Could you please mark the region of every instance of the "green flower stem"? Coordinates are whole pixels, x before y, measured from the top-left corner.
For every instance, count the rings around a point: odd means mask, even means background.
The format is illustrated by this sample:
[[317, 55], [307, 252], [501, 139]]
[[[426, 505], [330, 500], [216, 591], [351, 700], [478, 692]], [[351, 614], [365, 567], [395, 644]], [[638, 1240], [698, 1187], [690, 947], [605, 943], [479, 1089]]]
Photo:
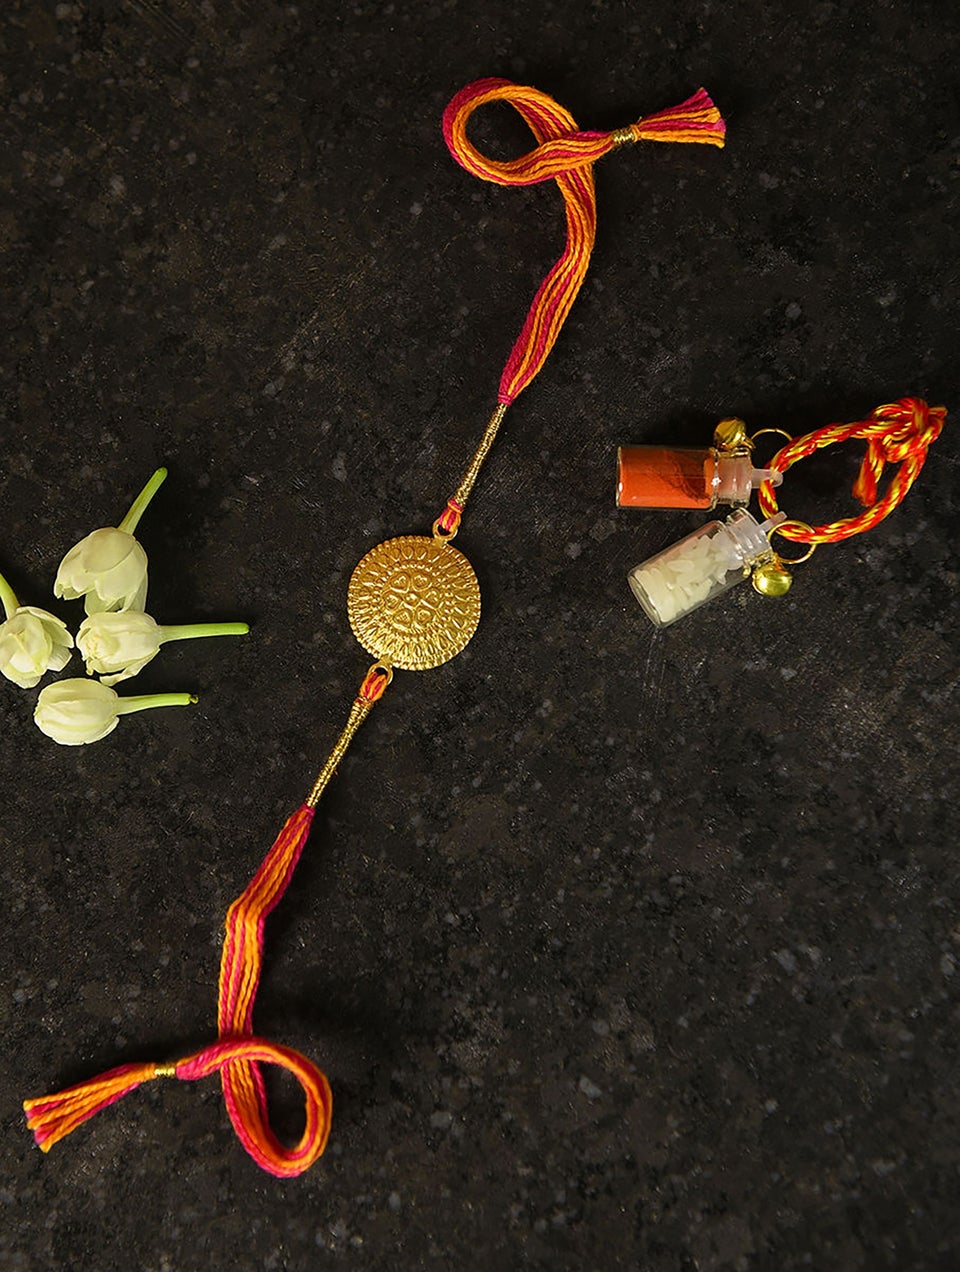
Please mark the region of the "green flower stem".
[[248, 634], [249, 630], [248, 624], [241, 622], [231, 622], [195, 624], [160, 626], [160, 643], [211, 636], [236, 636]]
[[176, 706], [183, 706], [197, 703], [198, 699], [195, 695], [187, 693], [162, 693], [158, 694], [118, 697], [116, 705], [117, 714], [124, 714], [157, 707]]
[[117, 528], [132, 535], [153, 497], [165, 479], [168, 471], [164, 466], [156, 470], [134, 501], [126, 515]]
[[15, 594], [10, 586], [1, 574], [0, 577], [0, 603], [2, 603], [7, 620], [11, 618], [19, 607], [19, 602]]

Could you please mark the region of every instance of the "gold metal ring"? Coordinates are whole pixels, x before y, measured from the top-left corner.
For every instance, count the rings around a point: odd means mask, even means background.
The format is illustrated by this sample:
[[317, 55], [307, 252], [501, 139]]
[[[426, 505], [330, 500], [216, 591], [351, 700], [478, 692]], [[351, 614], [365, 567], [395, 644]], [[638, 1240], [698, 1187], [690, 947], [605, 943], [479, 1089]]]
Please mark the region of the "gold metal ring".
[[[812, 534], [814, 529], [809, 524], [796, 519], [788, 519], [772, 529], [769, 536], [771, 540], [774, 534], [781, 533], [786, 526], [793, 526]], [[790, 566], [805, 562], [812, 556], [818, 545], [814, 543], [809, 543], [804, 554], [796, 558], [785, 558], [777, 551], [777, 556], [783, 564]]]
[[382, 672], [387, 678], [387, 685], [391, 684], [394, 674], [392, 664], [383, 660], [378, 660], [368, 669], [367, 676]]
[[750, 441], [754, 443], [758, 437], [769, 434], [778, 435], [784, 438], [790, 443], [794, 440], [792, 436], [784, 430], [776, 427], [762, 428], [750, 436]]

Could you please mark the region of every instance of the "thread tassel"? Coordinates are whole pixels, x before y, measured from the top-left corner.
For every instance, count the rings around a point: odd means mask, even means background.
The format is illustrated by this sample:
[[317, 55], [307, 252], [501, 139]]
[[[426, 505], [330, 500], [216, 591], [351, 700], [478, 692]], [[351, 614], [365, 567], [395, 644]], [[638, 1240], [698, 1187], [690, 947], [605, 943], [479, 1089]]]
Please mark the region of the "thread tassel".
[[718, 109], [704, 88], [700, 88], [694, 95], [678, 105], [644, 117], [630, 127], [636, 141], [645, 140], [669, 142], [710, 144], [722, 148], [725, 144], [725, 124]]
[[145, 1082], [158, 1077], [156, 1063], [122, 1065], [110, 1070], [97, 1078], [66, 1089], [55, 1095], [25, 1101], [23, 1107], [27, 1117], [27, 1126], [32, 1131], [37, 1145], [45, 1152], [87, 1120], [103, 1109], [118, 1101]]

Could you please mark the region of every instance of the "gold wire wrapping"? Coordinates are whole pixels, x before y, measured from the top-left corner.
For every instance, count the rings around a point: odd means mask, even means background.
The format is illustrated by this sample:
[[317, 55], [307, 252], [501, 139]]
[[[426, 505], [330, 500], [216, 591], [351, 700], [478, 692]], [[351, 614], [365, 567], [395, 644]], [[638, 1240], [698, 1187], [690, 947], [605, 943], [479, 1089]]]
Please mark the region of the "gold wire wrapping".
[[494, 411], [486, 428], [476, 451], [463, 477], [454, 497], [462, 508], [468, 499], [477, 478], [480, 469], [492, 446], [507, 409], [507, 404], [499, 403]]
[[323, 767], [319, 773], [313, 787], [305, 801], [306, 805], [312, 808], [316, 806], [326, 786], [334, 774], [356, 733], [375, 703], [358, 697], [353, 703], [347, 723]]

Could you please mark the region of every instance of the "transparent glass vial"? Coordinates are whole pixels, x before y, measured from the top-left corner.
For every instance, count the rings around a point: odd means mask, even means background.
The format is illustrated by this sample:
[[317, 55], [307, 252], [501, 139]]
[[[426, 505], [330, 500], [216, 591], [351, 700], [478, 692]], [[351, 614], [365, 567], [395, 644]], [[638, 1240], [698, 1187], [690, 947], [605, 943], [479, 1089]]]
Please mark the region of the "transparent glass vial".
[[711, 509], [719, 503], [741, 506], [749, 501], [752, 490], [767, 480], [779, 486], [783, 475], [775, 470], [754, 468], [749, 451], [726, 451], [716, 448], [666, 448], [651, 446], [622, 446], [618, 450], [617, 506], [653, 509]]
[[754, 566], [774, 555], [767, 534], [786, 518], [782, 513], [759, 524], [745, 508], [736, 509], [725, 521], [710, 521], [682, 540], [637, 566], [628, 575], [629, 585], [648, 617], [659, 627], [665, 627], [747, 578]]

